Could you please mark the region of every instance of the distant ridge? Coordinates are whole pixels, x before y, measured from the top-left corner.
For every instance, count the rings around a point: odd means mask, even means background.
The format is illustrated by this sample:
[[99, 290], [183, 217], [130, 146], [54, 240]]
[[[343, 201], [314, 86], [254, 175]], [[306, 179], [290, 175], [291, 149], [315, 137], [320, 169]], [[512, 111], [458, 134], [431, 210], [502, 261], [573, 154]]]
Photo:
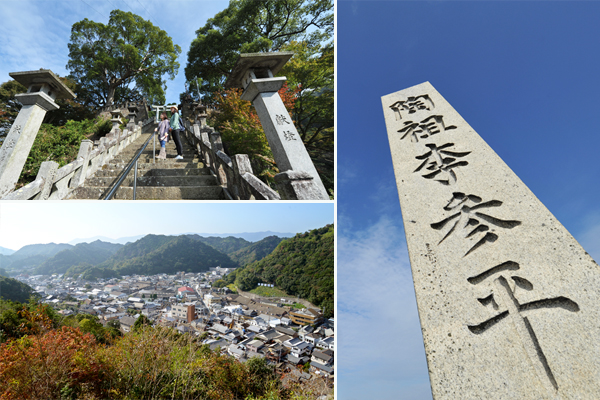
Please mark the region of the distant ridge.
[[[286, 237], [287, 238], [294, 237], [297, 233], [286, 233], [267, 231], [260, 232], [227, 233], [205, 233], [187, 232], [179, 234], [169, 235], [166, 236], [194, 235], [198, 235], [204, 237], [228, 237], [230, 236], [244, 239], [251, 242], [256, 242], [270, 236]], [[115, 239], [102, 236], [97, 236], [89, 238], [77, 238], [67, 243], [73, 245], [81, 243], [90, 243], [94, 241], [99, 240], [106, 242], [120, 244], [125, 244], [129, 242], [134, 242], [147, 235], [136, 235], [138, 236], [123, 237]]]
[[286, 237], [287, 238], [294, 237], [297, 233], [286, 233], [267, 231], [263, 231], [261, 232], [255, 232], [233, 233], [225, 233], [221, 234], [211, 233], [185, 233], [188, 234], [196, 234], [200, 236], [207, 237], [213, 236], [214, 237], [227, 237], [231, 236], [244, 239], [251, 242], [256, 242], [270, 236]]
[[110, 238], [103, 236], [96, 236], [89, 238], [77, 238], [67, 243], [74, 245], [81, 243], [90, 243], [99, 240], [105, 242], [116, 244], [125, 244], [130, 242], [134, 242], [147, 235], [138, 235], [136, 236], [122, 237], [115, 239]]
[[3, 255], [10, 255], [16, 252], [15, 251], [15, 250], [10, 249], [2, 247], [0, 247], [0, 254]]

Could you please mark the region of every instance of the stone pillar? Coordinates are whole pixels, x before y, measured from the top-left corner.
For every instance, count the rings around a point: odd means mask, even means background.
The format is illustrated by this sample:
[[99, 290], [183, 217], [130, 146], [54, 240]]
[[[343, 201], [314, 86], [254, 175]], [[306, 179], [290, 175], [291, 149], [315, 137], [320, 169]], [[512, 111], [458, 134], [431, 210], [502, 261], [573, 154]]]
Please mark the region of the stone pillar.
[[[252, 101], [257, 113], [275, 159], [278, 169], [283, 172], [292, 171], [305, 173], [312, 177], [312, 181], [307, 181], [307, 185], [315, 186], [308, 191], [295, 197], [303, 197], [307, 194], [312, 195], [311, 199], [330, 200], [327, 192], [292, 120], [279, 95], [278, 91], [286, 81], [285, 77], [273, 77], [289, 59], [294, 54], [290, 52], [281, 52], [279, 53], [258, 53], [241, 55], [226, 83], [228, 87], [240, 86], [245, 87], [241, 99]], [[288, 190], [294, 190], [291, 186]]]
[[54, 181], [55, 176], [58, 168], [58, 163], [53, 161], [46, 161], [41, 163], [38, 173], [35, 180], [43, 180], [43, 182], [40, 193], [35, 197], [35, 200], [47, 200], [50, 196]]
[[216, 153], [218, 151], [224, 151], [221, 135], [219, 132], [213, 130], [209, 133], [210, 137], [210, 141], [212, 150]]
[[52, 71], [41, 69], [37, 71], [18, 72], [8, 74], [15, 80], [28, 88], [27, 93], [18, 94], [14, 97], [23, 105], [12, 126], [0, 150], [0, 198], [14, 189], [45, 115], [47, 111], [58, 109], [60, 107], [53, 101], [60, 98], [74, 99], [75, 95], [59, 79]]
[[381, 97], [399, 195], [433, 396], [436, 400], [447, 399], [600, 399], [600, 290], [600, 267], [503, 161], [433, 87], [428, 82]]
[[78, 187], [83, 184], [87, 176], [87, 172], [89, 165], [89, 158], [91, 153], [93, 149], [93, 142], [90, 140], [83, 140], [81, 143], [77, 158], [79, 160], [83, 161], [82, 165], [75, 173], [71, 181], [70, 189], [73, 189]]

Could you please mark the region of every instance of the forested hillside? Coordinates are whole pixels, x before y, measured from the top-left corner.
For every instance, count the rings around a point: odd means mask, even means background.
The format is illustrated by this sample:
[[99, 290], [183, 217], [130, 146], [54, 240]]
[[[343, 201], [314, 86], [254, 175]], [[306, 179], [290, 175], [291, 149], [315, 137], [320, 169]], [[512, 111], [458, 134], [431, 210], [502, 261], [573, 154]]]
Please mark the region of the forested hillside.
[[250, 244], [247, 246], [232, 253], [229, 253], [230, 258], [241, 266], [247, 265], [252, 262], [260, 260], [270, 254], [279, 244], [283, 239], [276, 236], [269, 236], [257, 242]]
[[263, 259], [236, 270], [229, 280], [235, 279], [235, 283], [241, 290], [248, 291], [254, 289], [258, 283], [270, 283], [281, 289], [290, 295], [301, 297], [322, 308], [325, 316], [333, 316], [334, 294], [334, 225], [328, 225], [322, 228], [313, 230], [282, 241], [274, 251]]
[[170, 273], [178, 271], [195, 272], [208, 271], [209, 268], [218, 266], [234, 268], [239, 265], [231, 260], [228, 256], [197, 240], [193, 240], [186, 236], [148, 235], [134, 243], [128, 244], [119, 249], [112, 257], [97, 266], [99, 268], [105, 268], [114, 270], [120, 275]]
[[30, 286], [15, 279], [9, 278], [4, 276], [0, 276], [0, 298], [7, 300], [22, 302], [27, 302], [30, 296], [33, 295], [34, 291]]
[[235, 237], [231, 236], [225, 238], [212, 236], [210, 237], [204, 237], [197, 235], [185, 235], [194, 240], [198, 240], [212, 247], [221, 252], [229, 255], [229, 254], [239, 250], [252, 244], [252, 243], [242, 238]]
[[35, 274], [50, 275], [54, 273], [64, 274], [70, 267], [86, 263], [92, 265], [96, 265], [105, 261], [113, 255], [123, 245], [104, 242], [98, 240], [91, 243], [80, 243], [71, 248], [63, 250], [58, 253], [51, 258], [43, 262], [40, 266], [35, 269]]

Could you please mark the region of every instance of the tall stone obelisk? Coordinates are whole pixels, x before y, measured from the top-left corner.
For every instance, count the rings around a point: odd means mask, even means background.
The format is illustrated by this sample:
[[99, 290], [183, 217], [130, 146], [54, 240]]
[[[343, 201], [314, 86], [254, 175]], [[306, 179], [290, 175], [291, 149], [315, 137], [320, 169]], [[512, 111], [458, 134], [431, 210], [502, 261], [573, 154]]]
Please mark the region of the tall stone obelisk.
[[434, 399], [600, 399], [600, 267], [502, 160], [431, 85], [427, 82], [383, 97], [383, 107], [402, 212], [433, 394]]

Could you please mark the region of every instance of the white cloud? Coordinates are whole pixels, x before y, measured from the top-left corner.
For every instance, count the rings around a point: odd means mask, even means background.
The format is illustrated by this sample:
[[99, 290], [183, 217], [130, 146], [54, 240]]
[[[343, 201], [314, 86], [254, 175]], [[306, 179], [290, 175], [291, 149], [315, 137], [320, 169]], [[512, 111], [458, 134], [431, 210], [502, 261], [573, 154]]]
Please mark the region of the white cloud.
[[423, 399], [431, 396], [423, 345], [407, 251], [401, 223], [383, 217], [367, 230], [346, 235], [338, 234], [337, 294], [338, 302], [338, 357], [337, 364], [338, 394], [345, 399], [375, 398], [380, 399]]
[[49, 69], [61, 76], [67, 75], [66, 65], [68, 61], [68, 47], [73, 23], [86, 19], [107, 24], [111, 10], [116, 9], [137, 14], [165, 30], [182, 49], [179, 59], [180, 67], [175, 80], [170, 81], [167, 76], [162, 77], [167, 80], [167, 101], [179, 101], [179, 93], [184, 91], [184, 69], [187, 62], [187, 53], [192, 40], [196, 37], [195, 31], [204, 25], [208, 19], [228, 6], [228, 0], [196, 1], [174, 0], [167, 3], [157, 0], [125, 0], [45, 1], [0, 1], [0, 13], [2, 20], [0, 27], [0, 83], [10, 80], [9, 72], [36, 70], [40, 68]]
[[[0, 26], [0, 35], [3, 39], [0, 43], [0, 81], [4, 82], [10, 79], [8, 72], [32, 70], [43, 68], [51, 69], [55, 72], [63, 75], [65, 70], [67, 50], [66, 45], [60, 46], [65, 41], [60, 38], [65, 33], [64, 26], [55, 23], [38, 5], [45, 3], [27, 2], [0, 2], [0, 13], [3, 17], [3, 22]], [[67, 36], [70, 31], [66, 30]]]

